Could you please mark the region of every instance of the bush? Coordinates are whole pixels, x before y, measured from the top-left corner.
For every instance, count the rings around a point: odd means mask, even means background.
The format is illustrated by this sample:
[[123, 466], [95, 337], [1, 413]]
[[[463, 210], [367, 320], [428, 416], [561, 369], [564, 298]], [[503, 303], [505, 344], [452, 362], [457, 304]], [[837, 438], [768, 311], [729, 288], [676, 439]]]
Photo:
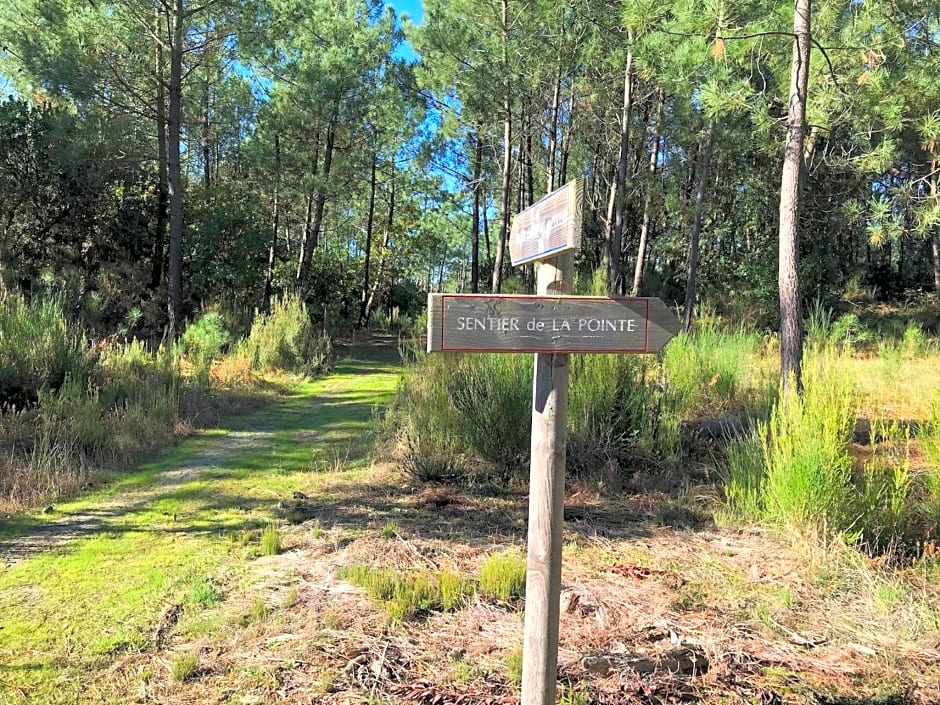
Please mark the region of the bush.
[[747, 362], [758, 347], [759, 341], [756, 335], [741, 328], [726, 332], [714, 324], [702, 323], [691, 333], [681, 333], [668, 344], [663, 355], [663, 363], [668, 392], [676, 414], [682, 416], [707, 414], [712, 415], [728, 411], [737, 400], [748, 372]]
[[527, 565], [525, 555], [520, 551], [513, 549], [489, 555], [480, 570], [478, 590], [481, 596], [509, 603], [517, 602], [525, 597]]
[[775, 405], [768, 425], [760, 425], [766, 474], [763, 491], [765, 515], [769, 520], [804, 528], [814, 528], [827, 532], [836, 533], [848, 527], [852, 519], [851, 464], [848, 448], [855, 421], [853, 401], [847, 380], [839, 375], [836, 361], [824, 356], [805, 370], [805, 391], [801, 398], [791, 391]]
[[257, 312], [245, 345], [247, 355], [256, 369], [286, 371], [315, 375], [327, 370], [333, 347], [328, 336], [315, 330], [304, 303], [297, 294], [289, 294], [273, 300], [270, 314]]
[[92, 364], [85, 339], [77, 327], [67, 321], [59, 305], [55, 301], [26, 302], [21, 295], [8, 293], [0, 295], [0, 404], [20, 408], [38, 401], [40, 390], [60, 388], [68, 378], [84, 385]]
[[180, 340], [181, 348], [183, 353], [193, 365], [194, 376], [198, 384], [205, 387], [209, 386], [211, 367], [214, 360], [222, 355], [223, 349], [229, 344], [231, 337], [220, 314], [216, 312], [207, 312], [187, 327]]
[[[417, 362], [406, 370], [395, 403], [386, 421], [402, 440], [404, 470], [421, 482], [457, 480], [495, 482], [503, 486], [527, 481], [531, 442], [533, 356], [529, 354], [417, 355]], [[633, 356], [571, 355], [570, 362], [568, 417], [568, 468], [573, 475], [586, 475], [630, 451], [672, 458], [678, 443], [678, 425], [663, 415], [663, 390], [647, 380], [655, 374], [650, 360]]]

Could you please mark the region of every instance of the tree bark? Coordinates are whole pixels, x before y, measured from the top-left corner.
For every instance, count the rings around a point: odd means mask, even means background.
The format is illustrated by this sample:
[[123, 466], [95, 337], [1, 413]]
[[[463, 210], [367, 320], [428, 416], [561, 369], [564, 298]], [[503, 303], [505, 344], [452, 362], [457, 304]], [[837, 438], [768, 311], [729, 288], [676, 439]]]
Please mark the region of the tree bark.
[[313, 251], [319, 244], [319, 235], [321, 231], [327, 197], [328, 182], [331, 170], [335, 136], [335, 129], [338, 116], [335, 112], [328, 125], [324, 153], [322, 178], [315, 190], [314, 200], [314, 212], [308, 239], [302, 250], [296, 279], [299, 286], [303, 286], [308, 280]]
[[794, 15], [794, 35], [788, 110], [787, 131], [782, 172], [779, 214], [779, 245], [778, 278], [780, 317], [781, 363], [781, 380], [785, 399], [787, 392], [802, 393], [802, 361], [803, 345], [801, 325], [801, 309], [799, 275], [798, 218], [801, 176], [803, 164], [803, 143], [810, 57], [811, 23], [811, 0], [796, 0]]
[[268, 261], [262, 305], [264, 312], [269, 310], [273, 286], [274, 270], [279, 230], [280, 210], [280, 192], [281, 157], [279, 132], [275, 132], [274, 137], [275, 158], [274, 163], [274, 178], [272, 212], [272, 224], [271, 241], [269, 246]]
[[684, 305], [683, 330], [688, 331], [691, 326], [696, 295], [696, 282], [699, 244], [702, 218], [704, 210], [704, 199], [707, 183], [715, 129], [715, 118], [709, 121], [701, 153], [695, 196], [694, 212], [687, 267], [687, 278]]
[[651, 144], [646, 193], [645, 192], [640, 235], [633, 281], [630, 292], [630, 296], [638, 296], [645, 262], [647, 244], [652, 212], [652, 199], [658, 159], [660, 136], [659, 132], [664, 106], [664, 96], [660, 91], [656, 116], [651, 129]]
[[211, 132], [210, 123], [210, 83], [207, 67], [202, 104], [203, 115], [202, 124], [202, 154], [204, 171], [203, 176], [203, 183], [206, 193], [204, 198], [208, 201], [212, 178]]
[[168, 332], [170, 340], [176, 337], [180, 323], [182, 303], [182, 272], [183, 203], [181, 161], [182, 83], [182, 61], [184, 34], [184, 19], [183, 0], [175, 0], [173, 7], [173, 34], [170, 46], [170, 78], [168, 89], [167, 138], [168, 146], [168, 193], [170, 220], [169, 225], [168, 282]]
[[482, 140], [479, 129], [474, 136], [475, 145], [472, 184], [473, 199], [472, 210], [471, 237], [471, 293], [479, 293], [479, 273], [480, 227], [481, 185], [483, 150]]
[[504, 74], [503, 99], [503, 127], [504, 149], [502, 175], [500, 224], [493, 267], [492, 286], [492, 293], [500, 293], [503, 279], [503, 266], [504, 254], [508, 237], [509, 226], [511, 191], [511, 156], [512, 122], [511, 113], [511, 85], [509, 77], [508, 46], [508, 0], [502, 0], [502, 62]]
[[553, 192], [556, 187], [556, 166], [557, 136], [559, 116], [562, 76], [561, 53], [560, 48], [557, 53], [556, 68], [556, 76], [554, 82], [548, 132], [547, 193]]
[[614, 295], [618, 292], [622, 273], [622, 239], [627, 165], [628, 159], [631, 114], [632, 110], [632, 72], [633, 58], [632, 49], [628, 49], [624, 78], [623, 103], [621, 117], [620, 148], [615, 179], [611, 185], [608, 203], [605, 236], [606, 247], [603, 256], [606, 267], [608, 294]]
[[[165, 58], [162, 44], [157, 43], [155, 64], [156, 86], [155, 106], [158, 155], [157, 164], [158, 175], [157, 194], [156, 228], [152, 251], [151, 276], [151, 291], [158, 289], [163, 278], [164, 250], [168, 212], [168, 178], [166, 92], [164, 77], [165, 65]], [[160, 32], [160, 16], [158, 11], [155, 31]]]
[[364, 265], [359, 318], [356, 328], [362, 328], [366, 322], [370, 285], [370, 273], [372, 242], [375, 211], [375, 200], [377, 184], [377, 166], [378, 154], [374, 152], [370, 172], [370, 192], [368, 206]]
[[366, 325], [375, 309], [375, 297], [378, 289], [383, 279], [388, 250], [391, 244], [390, 240], [393, 226], [395, 206], [395, 184], [392, 180], [390, 189], [389, 206], [385, 227], [382, 250], [380, 254], [378, 272], [372, 284], [366, 309]]
[[[935, 291], [940, 295], [940, 228], [935, 226], [932, 233], [931, 242], [933, 269]], [[935, 201], [940, 200], [940, 171], [940, 161], [934, 159], [931, 163], [931, 193]]]

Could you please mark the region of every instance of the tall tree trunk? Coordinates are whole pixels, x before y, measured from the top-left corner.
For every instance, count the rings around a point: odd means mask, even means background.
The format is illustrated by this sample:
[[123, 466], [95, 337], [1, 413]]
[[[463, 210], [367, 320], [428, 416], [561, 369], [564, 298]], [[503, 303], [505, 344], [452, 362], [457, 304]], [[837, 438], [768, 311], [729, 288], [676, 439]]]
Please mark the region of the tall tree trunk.
[[615, 179], [611, 185], [608, 203], [605, 233], [605, 250], [603, 254], [607, 278], [607, 287], [609, 295], [614, 295], [619, 291], [622, 272], [622, 240], [626, 179], [632, 106], [632, 70], [633, 58], [632, 49], [628, 49], [624, 78], [623, 103], [621, 117], [620, 146]]
[[664, 95], [660, 90], [657, 111], [651, 130], [651, 144], [646, 192], [644, 197], [644, 201], [640, 235], [634, 274], [630, 295], [636, 297], [639, 293], [645, 261], [648, 238], [651, 220], [653, 195], [658, 158], [660, 137], [659, 133], [664, 104]]
[[509, 77], [508, 36], [508, 0], [502, 0], [502, 64], [504, 73], [503, 98], [503, 130], [504, 148], [502, 172], [500, 225], [493, 266], [492, 287], [492, 293], [500, 293], [503, 279], [503, 262], [509, 231], [511, 188], [511, 151], [512, 147], [511, 84]]
[[202, 119], [202, 154], [204, 171], [203, 176], [203, 181], [206, 192], [205, 198], [208, 199], [208, 193], [211, 187], [212, 175], [212, 168], [210, 114], [210, 84], [208, 71], [207, 67], [204, 89], [202, 105], [203, 114]]
[[372, 242], [375, 210], [375, 200], [377, 184], [377, 165], [378, 155], [376, 151], [373, 155], [370, 173], [370, 192], [368, 206], [365, 251], [359, 318], [357, 324], [357, 329], [365, 326], [370, 286], [370, 273]]
[[810, 57], [811, 23], [811, 0], [796, 0], [794, 15], [794, 35], [788, 110], [787, 131], [782, 171], [779, 216], [779, 247], [778, 278], [780, 318], [781, 364], [781, 382], [785, 393], [789, 391], [802, 392], [802, 359], [803, 349], [799, 276], [798, 219], [801, 174], [803, 163], [803, 143]]
[[567, 176], [571, 137], [573, 129], [573, 121], [575, 112], [576, 94], [575, 79], [571, 80], [571, 95], [568, 108], [568, 118], [562, 132], [560, 169], [557, 184], [562, 185], [568, 181]]
[[[935, 291], [940, 295], [940, 227], [934, 225], [931, 242], [934, 282]], [[931, 165], [931, 193], [935, 202], [940, 202], [940, 165], [940, 160], [932, 160]]]
[[685, 292], [683, 326], [684, 330], [688, 331], [691, 326], [696, 293], [696, 282], [699, 244], [702, 218], [704, 210], [704, 197], [707, 184], [715, 127], [715, 118], [709, 121], [701, 152], [695, 196], [693, 223], [690, 240], [687, 269], [687, 279]]
[[388, 250], [391, 244], [390, 240], [392, 231], [395, 207], [395, 184], [392, 180], [390, 188], [389, 207], [385, 227], [383, 241], [383, 245], [379, 261], [378, 272], [372, 284], [366, 309], [366, 325], [375, 309], [375, 297], [378, 289], [383, 279]]
[[488, 210], [488, 193], [484, 188], [482, 194], [482, 212], [483, 230], [485, 249], [486, 249], [487, 263], [491, 262], [493, 257], [491, 244], [489, 223]]
[[184, 34], [184, 21], [183, 0], [174, 0], [172, 25], [173, 35], [170, 45], [170, 78], [168, 89], [167, 138], [168, 146], [168, 194], [170, 219], [169, 228], [168, 279], [168, 334], [172, 340], [179, 331], [182, 302], [182, 286], [181, 275], [182, 265], [183, 203], [181, 161], [182, 79], [182, 61]]
[[269, 310], [273, 286], [274, 268], [276, 260], [276, 254], [279, 231], [280, 209], [280, 194], [281, 154], [279, 133], [275, 131], [274, 138], [275, 159], [274, 164], [274, 182], [272, 212], [272, 229], [268, 257], [268, 265], [266, 274], [262, 306], [265, 311]]
[[553, 192], [556, 188], [556, 166], [557, 138], [561, 93], [562, 76], [561, 57], [560, 47], [556, 56], [556, 70], [550, 114], [548, 131], [547, 178], [547, 193]]
[[935, 291], [940, 295], [940, 232], [935, 228], [931, 239], [934, 282]]
[[336, 122], [338, 117], [335, 111], [328, 125], [327, 130], [322, 173], [322, 177], [316, 188], [313, 201], [314, 209], [313, 217], [308, 238], [302, 249], [296, 279], [298, 286], [304, 286], [308, 279], [313, 250], [319, 245], [319, 236], [322, 226], [333, 156]]
[[[156, 86], [155, 106], [156, 112], [156, 129], [158, 153], [157, 165], [158, 175], [157, 193], [156, 230], [152, 249], [151, 278], [150, 288], [155, 291], [162, 283], [164, 259], [164, 243], [166, 239], [166, 230], [168, 215], [167, 121], [166, 110], [166, 88], [164, 79], [165, 63], [164, 51], [162, 43], [157, 43], [155, 64]], [[159, 11], [156, 18], [156, 32], [161, 32]]]
[[473, 194], [471, 231], [471, 293], [479, 293], [480, 216], [481, 196], [482, 190], [481, 185], [483, 150], [482, 139], [478, 128], [474, 136], [475, 144], [473, 174], [472, 178], [473, 182], [472, 188]]

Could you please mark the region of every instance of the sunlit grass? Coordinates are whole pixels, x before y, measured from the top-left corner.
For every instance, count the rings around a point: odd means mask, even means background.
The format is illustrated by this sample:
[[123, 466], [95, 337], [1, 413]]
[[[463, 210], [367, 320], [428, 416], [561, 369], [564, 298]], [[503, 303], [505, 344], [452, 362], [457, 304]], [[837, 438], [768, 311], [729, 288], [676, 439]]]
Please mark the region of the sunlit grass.
[[[148, 649], [164, 609], [173, 603], [185, 606], [177, 629], [189, 634], [221, 628], [219, 618], [211, 616], [226, 592], [213, 576], [222, 568], [234, 579], [259, 551], [261, 528], [272, 523], [276, 500], [313, 483], [328, 485], [354, 480], [357, 471], [336, 475], [313, 475], [308, 471], [315, 454], [348, 457], [351, 465], [361, 466], [373, 438], [373, 404], [390, 400], [398, 381], [395, 368], [358, 362], [325, 379], [297, 383], [289, 396], [273, 406], [167, 449], [153, 462], [127, 475], [110, 487], [57, 506], [57, 517], [94, 510], [128, 495], [128, 505], [104, 520], [97, 532], [0, 572], [0, 661], [4, 666], [0, 688], [0, 703], [10, 693], [28, 693], [28, 703], [79, 700], [91, 683], [105, 683], [113, 656]], [[38, 513], [3, 525], [4, 539], [24, 532], [49, 518]], [[163, 471], [191, 466], [195, 475], [176, 484], [160, 484]], [[243, 533], [255, 538], [247, 543], [232, 540]], [[364, 366], [376, 374], [355, 374]]]

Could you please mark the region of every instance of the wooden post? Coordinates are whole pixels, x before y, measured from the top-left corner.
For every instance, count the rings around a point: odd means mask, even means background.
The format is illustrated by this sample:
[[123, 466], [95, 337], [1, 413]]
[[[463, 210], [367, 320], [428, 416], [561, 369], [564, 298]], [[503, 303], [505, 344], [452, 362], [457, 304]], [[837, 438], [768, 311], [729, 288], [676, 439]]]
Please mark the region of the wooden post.
[[[521, 705], [548, 705], [554, 703], [556, 690], [564, 508], [568, 387], [568, 353], [536, 353], [534, 370], [527, 552], [527, 567]], [[540, 263], [537, 275], [537, 294], [571, 294], [574, 256], [570, 252]]]

